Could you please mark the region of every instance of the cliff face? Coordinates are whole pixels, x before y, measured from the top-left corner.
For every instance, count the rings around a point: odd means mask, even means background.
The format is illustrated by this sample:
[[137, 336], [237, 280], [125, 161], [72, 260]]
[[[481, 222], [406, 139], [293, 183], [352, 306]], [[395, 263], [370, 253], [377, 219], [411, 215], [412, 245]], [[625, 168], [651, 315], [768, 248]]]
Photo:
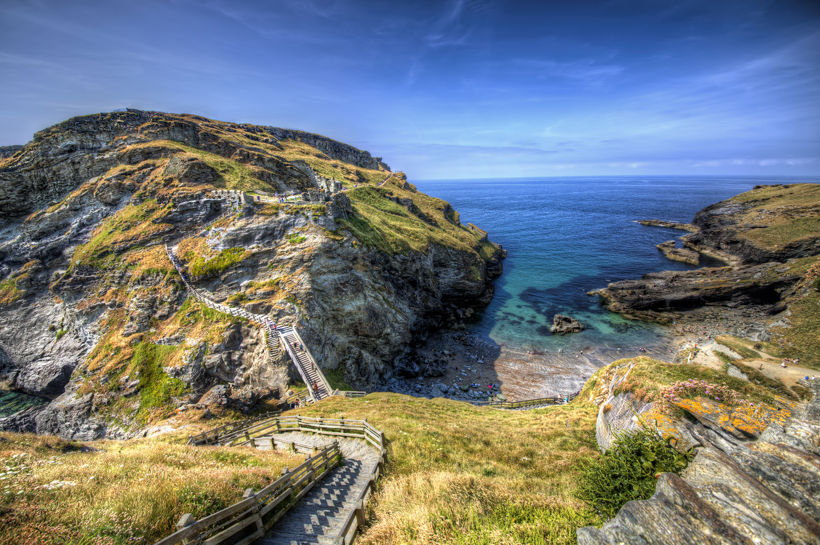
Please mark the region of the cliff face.
[[[463, 225], [448, 203], [424, 195], [368, 153], [321, 136], [281, 129], [224, 123], [188, 115], [131, 111], [74, 118], [38, 133], [22, 150], [0, 162], [0, 208], [4, 217], [0, 235], [0, 379], [12, 388], [54, 399], [22, 426], [74, 438], [131, 435], [179, 406], [251, 405], [262, 396], [277, 395], [288, 388], [288, 361], [269, 361], [263, 334], [253, 326], [198, 306], [186, 293], [165, 254], [164, 244], [173, 245], [198, 287], [210, 291], [216, 299], [268, 315], [277, 322], [296, 322], [321, 366], [339, 369], [349, 383], [363, 387], [392, 376], [394, 362], [414, 339], [451, 317], [465, 316], [492, 298], [492, 279], [500, 273], [501, 252], [479, 228]], [[273, 193], [295, 192], [295, 203], [280, 202]]]
[[696, 214], [692, 222], [699, 230], [683, 239], [687, 246], [725, 253], [736, 258], [739, 263], [752, 265], [770, 262], [784, 262], [790, 259], [820, 254], [820, 184], [793, 184], [787, 185], [759, 186], [750, 191], [707, 207]]

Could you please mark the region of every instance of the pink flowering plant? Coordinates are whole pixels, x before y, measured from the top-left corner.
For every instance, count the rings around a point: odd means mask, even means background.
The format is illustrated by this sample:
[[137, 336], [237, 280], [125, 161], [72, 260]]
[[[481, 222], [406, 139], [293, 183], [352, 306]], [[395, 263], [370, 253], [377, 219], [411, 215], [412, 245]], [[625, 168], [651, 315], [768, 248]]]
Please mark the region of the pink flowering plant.
[[749, 403], [736, 392], [727, 386], [711, 383], [704, 380], [691, 378], [685, 381], [679, 381], [674, 384], [665, 390], [662, 395], [663, 400], [669, 403], [675, 403], [680, 401], [685, 398], [702, 397], [729, 404], [735, 405]]

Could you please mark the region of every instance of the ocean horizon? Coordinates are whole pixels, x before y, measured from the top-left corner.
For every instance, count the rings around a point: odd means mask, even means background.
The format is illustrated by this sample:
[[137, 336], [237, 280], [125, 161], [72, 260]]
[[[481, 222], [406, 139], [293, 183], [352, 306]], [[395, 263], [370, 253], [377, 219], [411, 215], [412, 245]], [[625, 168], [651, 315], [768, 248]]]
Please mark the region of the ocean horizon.
[[[805, 176], [756, 176], [621, 175], [605, 176], [411, 180], [421, 191], [447, 201], [459, 212], [462, 223], [472, 223], [487, 231], [491, 241], [501, 244], [508, 252], [503, 274], [496, 282], [496, 293], [491, 303], [468, 327], [469, 332], [513, 348], [543, 352], [564, 352], [594, 347], [624, 349], [661, 344], [666, 341], [666, 327], [628, 319], [604, 309], [596, 296], [587, 295], [588, 291], [604, 287], [609, 283], [663, 270], [689, 270], [697, 267], [666, 259], [655, 246], [664, 241], [676, 239], [685, 233], [676, 230], [639, 225], [637, 219], [658, 219], [689, 223], [700, 209], [760, 185], [776, 183], [818, 182]], [[565, 336], [550, 335], [549, 328], [556, 313], [571, 315], [587, 327], [582, 332]], [[714, 260], [706, 259], [699, 266], [722, 265]]]

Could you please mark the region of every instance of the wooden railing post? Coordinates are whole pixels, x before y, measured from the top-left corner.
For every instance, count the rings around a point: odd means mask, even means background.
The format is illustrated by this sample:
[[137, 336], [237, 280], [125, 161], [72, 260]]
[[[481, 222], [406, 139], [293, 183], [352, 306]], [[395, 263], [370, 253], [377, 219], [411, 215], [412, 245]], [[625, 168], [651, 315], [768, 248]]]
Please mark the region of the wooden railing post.
[[[259, 513], [259, 504], [255, 500], [253, 510], [254, 508], [254, 513], [253, 517], [255, 518], [256, 528], [260, 538], [263, 536], [265, 531], [263, 522]], [[250, 498], [254, 496], [254, 491], [251, 487], [245, 490], [243, 495], [243, 499]]]
[[[176, 526], [177, 531], [184, 529], [186, 527], [191, 525], [196, 522], [196, 521], [191, 513], [185, 513], [181, 517]], [[182, 542], [183, 545], [189, 543], [189, 539], [184, 539]]]
[[355, 510], [356, 514], [357, 522], [359, 528], [363, 527], [365, 521], [364, 510], [364, 501], [360, 500], [357, 505]]

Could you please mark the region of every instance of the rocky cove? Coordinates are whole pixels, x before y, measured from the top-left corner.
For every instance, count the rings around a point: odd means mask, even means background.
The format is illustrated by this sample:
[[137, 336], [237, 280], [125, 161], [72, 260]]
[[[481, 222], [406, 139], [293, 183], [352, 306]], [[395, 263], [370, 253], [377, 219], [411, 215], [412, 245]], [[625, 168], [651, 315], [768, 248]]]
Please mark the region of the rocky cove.
[[[269, 362], [262, 333], [249, 324], [228, 320], [193, 306], [161, 253], [162, 243], [174, 243], [199, 286], [217, 300], [299, 326], [321, 365], [351, 387], [475, 401], [494, 395], [512, 399], [568, 395], [579, 390], [595, 370], [621, 357], [640, 354], [671, 360], [695, 341], [728, 333], [767, 342], [772, 336], [760, 318], [781, 314], [802, 273], [788, 262], [817, 251], [816, 237], [768, 249], [743, 238], [748, 204], [718, 204], [702, 210], [691, 225], [652, 219], [640, 227], [683, 229], [685, 249], [732, 265], [650, 274], [641, 279], [617, 282], [595, 292], [610, 310], [638, 319], [676, 324], [648, 342], [594, 342], [549, 350], [498, 342], [470, 331], [469, 323], [491, 300], [504, 253], [477, 227], [461, 224], [458, 213], [446, 202], [428, 197], [368, 153], [316, 135], [153, 112], [132, 111], [73, 119], [37, 134], [27, 147], [11, 149], [2, 167], [5, 218], [3, 255], [2, 374], [7, 387], [54, 400], [45, 408], [33, 408], [6, 425], [19, 429], [62, 432], [71, 437], [129, 436], [174, 406], [251, 408], [262, 398], [284, 396], [294, 376], [286, 361]], [[812, 217], [812, 206], [789, 207], [787, 217]], [[165, 391], [153, 392], [144, 376], [160, 377]], [[719, 321], [708, 318], [717, 305], [721, 309]], [[568, 321], [574, 332], [584, 328]]]

